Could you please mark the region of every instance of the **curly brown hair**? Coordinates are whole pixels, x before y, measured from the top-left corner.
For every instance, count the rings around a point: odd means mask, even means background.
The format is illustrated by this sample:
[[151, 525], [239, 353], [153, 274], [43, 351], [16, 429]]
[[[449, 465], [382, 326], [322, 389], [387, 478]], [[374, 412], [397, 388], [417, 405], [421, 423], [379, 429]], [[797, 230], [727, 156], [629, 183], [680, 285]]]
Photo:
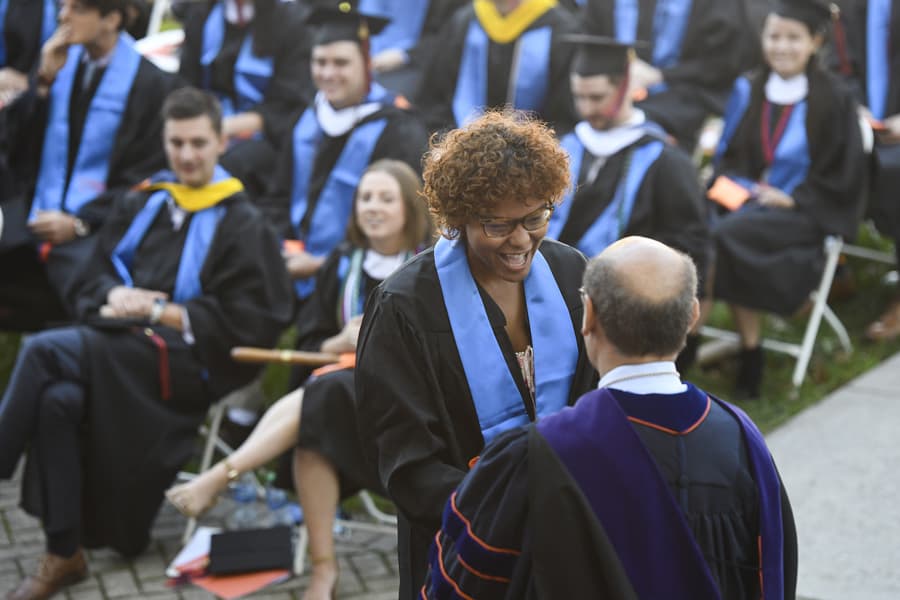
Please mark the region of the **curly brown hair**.
[[457, 238], [462, 227], [506, 199], [515, 198], [524, 204], [536, 200], [558, 203], [570, 184], [568, 156], [558, 143], [552, 130], [544, 123], [523, 112], [508, 110], [490, 111], [463, 127], [449, 132], [440, 139], [433, 136], [424, 160], [424, 187], [422, 193], [437, 224], [446, 237]]

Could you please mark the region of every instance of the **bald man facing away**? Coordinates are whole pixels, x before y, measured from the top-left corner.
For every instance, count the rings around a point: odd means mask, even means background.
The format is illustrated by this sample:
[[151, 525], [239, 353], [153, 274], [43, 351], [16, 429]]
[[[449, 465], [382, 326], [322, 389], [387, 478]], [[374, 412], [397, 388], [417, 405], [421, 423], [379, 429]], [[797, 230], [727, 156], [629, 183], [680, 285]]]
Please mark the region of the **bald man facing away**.
[[797, 555], [793, 514], [773, 461], [757, 428], [742, 411], [681, 380], [673, 362], [698, 314], [696, 268], [689, 257], [661, 243], [642, 237], [627, 237], [615, 243], [589, 262], [583, 280], [584, 318], [582, 332], [589, 357], [601, 376], [598, 389], [582, 396], [575, 406], [495, 439], [449, 501], [429, 557], [430, 569], [422, 593], [429, 598], [588, 598], [696, 600], [795, 599]]

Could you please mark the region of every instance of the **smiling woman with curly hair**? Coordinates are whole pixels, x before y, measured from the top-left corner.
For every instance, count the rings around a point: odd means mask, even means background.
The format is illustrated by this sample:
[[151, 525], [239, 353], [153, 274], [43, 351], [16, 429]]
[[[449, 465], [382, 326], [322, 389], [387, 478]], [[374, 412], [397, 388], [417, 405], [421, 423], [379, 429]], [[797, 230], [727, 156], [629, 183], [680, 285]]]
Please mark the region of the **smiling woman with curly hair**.
[[585, 259], [577, 250], [544, 238], [552, 210], [569, 184], [567, 159], [547, 126], [516, 112], [492, 112], [434, 142], [425, 160], [423, 194], [443, 234], [435, 248], [414, 258], [381, 285], [369, 300], [358, 347], [357, 384], [358, 417], [362, 440], [378, 468], [381, 481], [400, 511], [401, 598], [412, 598], [424, 580], [428, 544], [440, 526], [443, 505], [486, 443], [505, 431], [561, 409], [593, 386], [594, 374], [585, 357], [580, 335], [582, 309], [578, 289]]

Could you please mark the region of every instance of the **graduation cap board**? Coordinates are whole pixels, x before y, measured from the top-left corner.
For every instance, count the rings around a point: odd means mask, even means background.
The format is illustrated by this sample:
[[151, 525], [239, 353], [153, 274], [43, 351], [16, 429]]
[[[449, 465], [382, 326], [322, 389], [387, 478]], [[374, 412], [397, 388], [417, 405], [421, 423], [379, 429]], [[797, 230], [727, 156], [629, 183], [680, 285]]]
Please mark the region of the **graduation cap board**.
[[346, 0], [336, 1], [330, 0], [325, 2], [320, 2], [312, 11], [306, 20], [307, 24], [315, 26], [315, 32], [313, 36], [313, 45], [323, 45], [341, 41], [353, 41], [359, 43], [367, 42], [371, 35], [379, 34], [391, 20], [382, 16], [361, 13], [355, 5], [357, 3]]
[[831, 20], [833, 11], [837, 7], [821, 0], [774, 0], [771, 12], [785, 18], [801, 21], [808, 26], [810, 30], [815, 32], [823, 30]]
[[590, 77], [599, 75], [614, 76], [623, 76], [628, 72], [630, 60], [634, 53], [635, 45], [623, 43], [613, 38], [586, 34], [571, 34], [560, 37], [562, 42], [575, 45], [576, 49], [571, 66], [571, 72], [583, 77]]

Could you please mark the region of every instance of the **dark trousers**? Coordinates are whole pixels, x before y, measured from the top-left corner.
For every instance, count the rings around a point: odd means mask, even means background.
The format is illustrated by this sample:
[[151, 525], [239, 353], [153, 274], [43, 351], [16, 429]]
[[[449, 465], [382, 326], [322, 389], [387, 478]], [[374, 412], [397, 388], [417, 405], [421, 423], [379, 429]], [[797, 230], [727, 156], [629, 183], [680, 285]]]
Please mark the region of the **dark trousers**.
[[43, 512], [40, 516], [47, 538], [49, 552], [65, 556], [75, 553], [80, 540], [82, 473], [79, 431], [84, 420], [86, 395], [85, 365], [82, 339], [77, 328], [65, 328], [42, 332], [31, 337], [24, 343], [0, 405], [0, 478], [10, 478], [27, 446], [38, 460]]

